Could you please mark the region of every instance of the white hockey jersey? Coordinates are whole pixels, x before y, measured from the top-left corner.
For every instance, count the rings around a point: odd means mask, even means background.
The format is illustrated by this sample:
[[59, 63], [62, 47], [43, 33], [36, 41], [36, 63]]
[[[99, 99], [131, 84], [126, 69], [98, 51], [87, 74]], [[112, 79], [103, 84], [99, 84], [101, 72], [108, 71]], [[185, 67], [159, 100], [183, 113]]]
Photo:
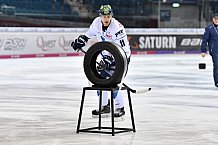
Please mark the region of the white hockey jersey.
[[129, 58], [131, 54], [129, 42], [127, 38], [127, 35], [124, 28], [122, 24], [118, 22], [115, 18], [112, 18], [111, 22], [107, 29], [108, 30], [103, 31], [102, 28], [102, 24], [101, 19], [102, 18], [98, 17], [94, 19], [94, 20], [90, 26], [89, 30], [85, 33], [86, 36], [90, 38], [97, 37], [98, 42], [106, 41], [109, 42], [113, 42], [117, 44], [122, 47], [125, 52], [127, 56], [127, 58]]

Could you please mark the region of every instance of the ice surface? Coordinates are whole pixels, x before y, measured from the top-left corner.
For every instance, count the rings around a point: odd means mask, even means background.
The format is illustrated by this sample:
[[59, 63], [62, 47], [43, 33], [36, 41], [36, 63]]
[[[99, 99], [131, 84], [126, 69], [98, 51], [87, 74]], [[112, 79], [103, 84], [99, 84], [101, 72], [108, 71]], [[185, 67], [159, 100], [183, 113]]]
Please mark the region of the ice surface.
[[[131, 61], [125, 83], [134, 88], [148, 87], [152, 87], [152, 91], [144, 94], [132, 94], [132, 98], [136, 129], [136, 133], [130, 132], [113, 135], [104, 134], [76, 133], [77, 122], [82, 91], [82, 87], [88, 86], [88, 82], [83, 71], [83, 57], [48, 58], [20, 59], [8, 59], [0, 60], [0, 144], [3, 145], [213, 145], [218, 144], [218, 88], [214, 87], [213, 83], [211, 58], [208, 55], [205, 60], [207, 63], [207, 70], [198, 70], [198, 63], [202, 60], [199, 55], [189, 55], [177, 54], [175, 55], [133, 55]], [[98, 119], [91, 117], [91, 110], [97, 107], [98, 99], [95, 91], [87, 92], [82, 120], [80, 128], [97, 126]], [[131, 123], [128, 109], [126, 93], [122, 92], [125, 99], [126, 116], [124, 121], [114, 123], [118, 127], [131, 127]], [[110, 126], [110, 118], [102, 119], [102, 125]]]

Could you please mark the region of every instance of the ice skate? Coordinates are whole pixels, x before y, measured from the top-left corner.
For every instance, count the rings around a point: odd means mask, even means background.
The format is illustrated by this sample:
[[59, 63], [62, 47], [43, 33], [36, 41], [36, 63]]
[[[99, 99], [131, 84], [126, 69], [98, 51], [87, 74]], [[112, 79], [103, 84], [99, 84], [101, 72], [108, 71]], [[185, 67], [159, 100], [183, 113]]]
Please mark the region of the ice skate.
[[114, 121], [117, 122], [125, 120], [124, 116], [125, 118], [125, 114], [124, 107], [121, 108], [117, 108], [114, 113]]
[[[110, 104], [108, 103], [107, 105], [102, 107], [101, 112], [101, 117], [104, 118], [111, 116], [110, 115]], [[97, 109], [95, 110], [93, 110], [92, 113], [92, 117], [94, 118], [98, 118], [99, 116], [99, 110]]]

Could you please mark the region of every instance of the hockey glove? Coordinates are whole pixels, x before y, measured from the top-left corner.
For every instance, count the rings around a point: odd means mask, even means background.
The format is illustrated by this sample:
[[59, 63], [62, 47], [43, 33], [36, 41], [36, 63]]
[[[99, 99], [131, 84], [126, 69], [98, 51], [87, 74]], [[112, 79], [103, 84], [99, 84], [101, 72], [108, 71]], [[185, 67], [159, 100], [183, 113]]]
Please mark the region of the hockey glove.
[[71, 43], [71, 47], [76, 51], [82, 50], [80, 49], [85, 46], [88, 41], [89, 38], [88, 37], [84, 35], [80, 35], [77, 39], [74, 39], [76, 40]]

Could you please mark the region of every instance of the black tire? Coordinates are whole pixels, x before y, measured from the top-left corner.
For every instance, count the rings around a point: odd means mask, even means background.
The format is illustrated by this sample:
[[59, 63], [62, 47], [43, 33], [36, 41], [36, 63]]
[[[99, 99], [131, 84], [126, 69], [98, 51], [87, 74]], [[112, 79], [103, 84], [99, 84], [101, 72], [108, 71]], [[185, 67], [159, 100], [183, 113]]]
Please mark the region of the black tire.
[[[121, 83], [123, 77], [126, 73], [128, 65], [127, 60], [126, 54], [125, 53], [121, 47], [114, 43], [106, 42], [98, 42], [91, 46], [86, 53], [84, 59], [84, 71], [86, 76], [91, 83], [98, 87], [113, 87], [117, 86], [117, 84]], [[115, 61], [115, 68], [113, 74], [108, 78], [107, 79], [102, 77], [99, 73], [96, 67], [96, 63], [98, 55], [105, 50], [111, 53]]]

